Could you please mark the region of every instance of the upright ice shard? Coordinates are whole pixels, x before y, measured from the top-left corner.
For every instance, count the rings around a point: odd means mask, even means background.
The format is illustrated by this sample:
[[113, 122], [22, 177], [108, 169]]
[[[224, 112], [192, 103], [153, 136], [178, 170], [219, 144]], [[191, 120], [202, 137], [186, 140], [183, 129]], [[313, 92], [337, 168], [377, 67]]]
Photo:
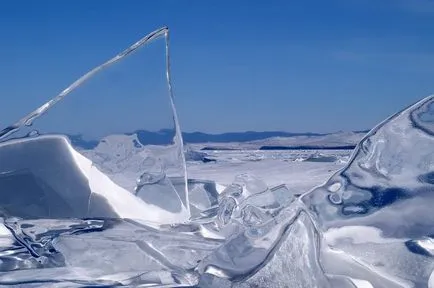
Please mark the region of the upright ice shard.
[[[85, 74], [52, 99], [0, 132], [0, 206], [5, 217], [10, 216], [34, 218], [85, 217], [116, 217], [129, 218], [161, 224], [185, 222], [190, 218], [182, 138], [173, 97], [170, 75], [169, 42], [169, 29], [164, 27], [149, 34], [116, 56]], [[161, 38], [166, 41], [153, 41]]]

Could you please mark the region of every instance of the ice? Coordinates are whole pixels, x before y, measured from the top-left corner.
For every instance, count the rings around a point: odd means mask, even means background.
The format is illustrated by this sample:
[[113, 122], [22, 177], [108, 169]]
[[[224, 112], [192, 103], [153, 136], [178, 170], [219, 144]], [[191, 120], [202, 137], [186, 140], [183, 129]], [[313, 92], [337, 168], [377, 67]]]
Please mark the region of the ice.
[[[276, 246], [277, 251], [274, 251], [274, 256], [270, 258], [260, 270], [251, 277], [243, 281], [235, 283], [233, 287], [241, 288], [258, 287], [300, 287], [316, 287], [320, 288], [335, 287], [346, 287], [344, 286], [331, 286], [322, 272], [316, 256], [316, 250], [315, 243], [317, 236], [314, 229], [306, 214], [299, 216], [287, 229], [283, 234], [284, 241], [279, 245]], [[287, 234], [290, 234], [290, 238], [288, 238]]]
[[195, 150], [190, 147], [188, 147], [185, 152], [184, 154], [185, 154], [186, 161], [200, 161], [204, 163], [215, 162], [216, 162], [216, 159], [210, 158], [208, 154], [204, 152], [198, 151]]
[[[112, 217], [129, 218], [161, 224], [186, 222], [190, 217], [190, 207], [188, 199], [183, 143], [173, 97], [170, 75], [169, 42], [169, 29], [164, 27], [147, 35], [119, 54], [85, 74], [55, 97], [0, 132], [0, 188], [9, 194], [1, 200], [4, 215], [27, 218]], [[151, 138], [145, 128], [159, 130]], [[116, 115], [130, 115], [121, 119]]]
[[311, 162], [335, 162], [339, 160], [336, 156], [332, 155], [325, 155], [321, 153], [316, 153], [312, 155], [311, 155], [302, 161]]
[[[434, 97], [431, 96], [394, 115], [373, 129], [359, 144], [348, 165], [324, 184], [302, 197], [318, 227], [323, 233], [321, 248], [325, 272], [330, 274], [339, 273], [370, 282], [373, 287], [426, 287], [434, 266], [434, 260], [430, 252], [430, 244], [432, 239], [434, 218], [432, 212], [434, 185], [433, 176], [434, 170]], [[337, 265], [328, 259], [333, 254], [346, 255], [342, 262], [350, 262], [362, 266], [367, 276], [363, 279], [362, 269], [346, 270], [344, 263]]]
[[[348, 159], [348, 150], [329, 150], [350, 146], [360, 134], [328, 135], [313, 139], [309, 137], [288, 140], [294, 150], [277, 151], [275, 146], [253, 151], [209, 151], [205, 154], [189, 149], [186, 154], [192, 171], [188, 180], [182, 139], [173, 99], [170, 77], [168, 29], [162, 28], [148, 35], [125, 51], [82, 77], [56, 97], [0, 133], [0, 286], [49, 287], [127, 286], [132, 287], [345, 287], [434, 287], [434, 234], [432, 210], [434, 183], [434, 96], [430, 96], [385, 120], [366, 135]], [[141, 47], [160, 37], [165, 39], [164, 86], [169, 88], [168, 117], [162, 120], [151, 113], [156, 106], [132, 104], [141, 108], [152, 108], [142, 113], [130, 113], [133, 124], [141, 126], [151, 123], [161, 124], [157, 137], [138, 126], [131, 132], [111, 133], [105, 121], [84, 122], [76, 127], [65, 126], [75, 104], [96, 101], [104, 121], [114, 117], [116, 110], [106, 114], [104, 102], [122, 98], [100, 96], [116, 92], [127, 93], [137, 75], [123, 76], [116, 71], [115, 77], [97, 78], [112, 69], [115, 62], [123, 63]], [[137, 94], [135, 100], [152, 98], [155, 105], [162, 99], [149, 96], [157, 93]], [[87, 140], [84, 131], [100, 134], [97, 141]], [[328, 181], [307, 192], [305, 191], [338, 170]], [[92, 76], [97, 86], [80, 86]], [[300, 150], [308, 144], [329, 149]], [[135, 117], [154, 115], [136, 124]], [[278, 138], [265, 143], [283, 143], [287, 140]], [[73, 112], [73, 123], [81, 123]], [[106, 90], [103, 84], [116, 86]], [[119, 129], [120, 123], [110, 122]]]
[[[81, 283], [85, 286], [94, 285], [152, 285], [151, 287], [162, 285], [176, 286], [178, 283], [182, 286], [189, 286], [195, 278], [195, 274], [189, 271], [196, 263], [195, 258], [201, 258], [218, 245], [219, 241], [209, 241], [201, 243], [196, 235], [180, 234], [170, 234], [158, 231], [151, 227], [120, 219], [88, 220], [54, 221], [46, 220], [24, 221], [15, 221], [16, 231], [21, 231], [16, 239], [25, 239], [28, 246], [34, 246], [39, 243], [38, 257], [30, 257], [30, 259], [37, 259], [41, 262], [38, 266], [28, 267], [33, 269], [27, 271], [10, 269], [9, 273], [0, 273], [0, 284], [34, 282], [72, 282]], [[54, 264], [53, 260], [57, 254], [58, 261]], [[51, 252], [51, 257], [45, 257]]]

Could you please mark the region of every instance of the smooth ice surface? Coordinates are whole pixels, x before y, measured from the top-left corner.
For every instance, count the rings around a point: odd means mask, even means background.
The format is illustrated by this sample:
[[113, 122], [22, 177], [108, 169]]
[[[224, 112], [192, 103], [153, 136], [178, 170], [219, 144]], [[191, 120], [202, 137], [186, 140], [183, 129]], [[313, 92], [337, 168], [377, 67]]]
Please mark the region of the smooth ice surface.
[[[321, 246], [324, 270], [328, 273], [336, 273], [368, 281], [375, 287], [426, 287], [433, 271], [434, 265], [430, 244], [434, 233], [434, 217], [432, 211], [434, 200], [434, 97], [431, 96], [394, 115], [373, 129], [359, 144], [348, 165], [332, 177], [326, 183], [302, 197], [312, 216], [323, 234]], [[333, 255], [346, 255], [341, 258], [342, 263], [338, 264], [334, 261], [328, 260]], [[355, 270], [346, 268], [345, 261], [362, 267]]]

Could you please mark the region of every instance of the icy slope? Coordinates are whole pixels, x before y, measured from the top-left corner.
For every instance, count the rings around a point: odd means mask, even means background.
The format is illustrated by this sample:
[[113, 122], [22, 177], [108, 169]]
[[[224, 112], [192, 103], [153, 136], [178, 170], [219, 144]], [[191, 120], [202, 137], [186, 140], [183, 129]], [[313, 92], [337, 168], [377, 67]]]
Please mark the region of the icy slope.
[[[362, 275], [375, 287], [433, 287], [427, 284], [433, 276], [434, 262], [432, 246], [434, 230], [434, 217], [432, 211], [434, 199], [434, 96], [430, 96], [394, 115], [373, 129], [360, 143], [348, 165], [332, 177], [323, 185], [306, 194], [302, 198], [322, 234], [321, 248], [325, 273], [346, 275], [347, 277], [358, 278]], [[335, 261], [327, 260], [333, 256], [341, 259], [339, 266]], [[350, 268], [345, 263], [353, 263], [355, 268], [359, 264], [361, 269]]]

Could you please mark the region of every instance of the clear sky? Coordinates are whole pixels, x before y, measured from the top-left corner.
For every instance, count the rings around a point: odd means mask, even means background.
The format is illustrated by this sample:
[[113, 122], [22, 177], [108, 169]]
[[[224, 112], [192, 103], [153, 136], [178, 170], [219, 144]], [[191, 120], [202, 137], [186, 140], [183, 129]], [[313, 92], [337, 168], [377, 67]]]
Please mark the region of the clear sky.
[[[109, 58], [154, 29], [166, 25], [171, 28], [171, 41], [174, 90], [183, 130], [211, 132], [284, 130], [294, 132], [325, 132], [368, 129], [394, 112], [434, 92], [434, 0], [342, 0], [264, 1], [240, 0], [130, 1], [92, 0], [38, 1], [4, 0], [0, 2], [0, 125], [8, 124], [53, 96], [86, 71]], [[70, 107], [70, 111], [77, 119], [70, 118], [68, 123], [84, 121], [79, 114], [99, 115], [97, 106], [82, 104]], [[126, 119], [133, 119], [121, 108], [106, 125], [110, 127]], [[117, 111], [120, 101], [107, 98], [106, 108]]]

